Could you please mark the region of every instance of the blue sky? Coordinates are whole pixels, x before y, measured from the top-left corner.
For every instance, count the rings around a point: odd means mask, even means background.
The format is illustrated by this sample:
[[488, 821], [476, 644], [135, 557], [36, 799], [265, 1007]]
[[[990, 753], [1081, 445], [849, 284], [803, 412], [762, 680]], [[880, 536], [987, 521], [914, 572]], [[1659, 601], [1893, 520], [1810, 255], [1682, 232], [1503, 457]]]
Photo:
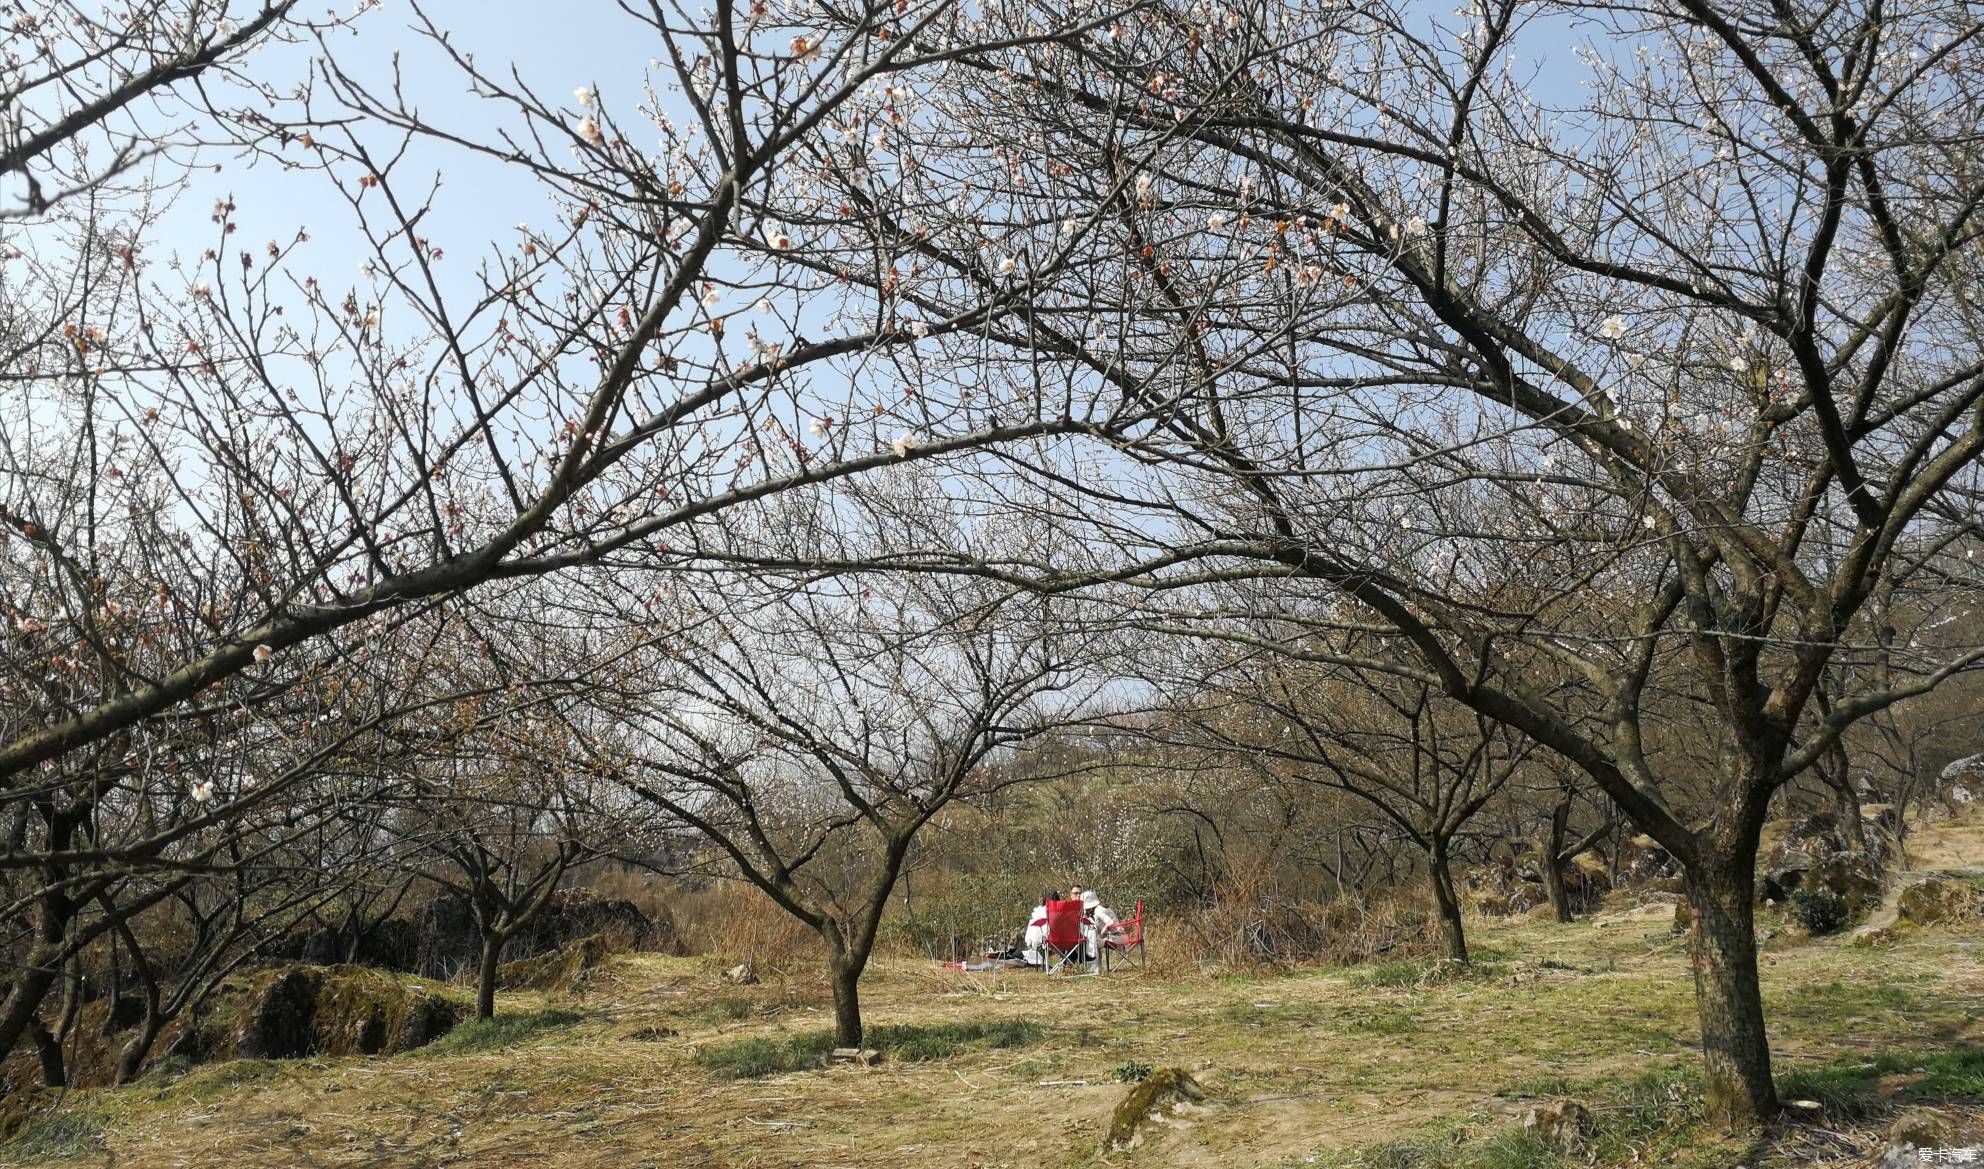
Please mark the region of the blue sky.
[[[429, 17], [484, 66], [513, 66], [548, 104], [573, 104], [572, 91], [583, 84], [631, 101], [655, 49], [634, 23], [608, 3], [550, 4], [513, 0], [441, 0], [421, 5]], [[157, 242], [190, 260], [213, 243], [210, 209], [217, 198], [234, 197], [241, 244], [256, 247], [269, 238], [286, 242], [301, 225], [312, 239], [296, 256], [294, 270], [316, 274], [335, 290], [352, 283], [366, 250], [350, 207], [321, 174], [286, 172], [272, 162], [208, 151], [188, 180], [186, 192]], [[519, 221], [547, 228], [552, 214], [543, 189], [523, 174], [455, 148], [416, 141], [395, 180], [409, 189], [438, 174], [441, 185], [424, 232], [447, 253], [440, 274], [465, 281], [492, 245], [515, 246]], [[478, 139], [492, 138], [499, 115], [497, 106], [468, 94], [466, 77], [417, 31], [415, 9], [405, 0], [388, 0], [360, 16], [350, 32], [333, 33], [326, 42], [343, 70], [385, 92], [396, 70], [408, 104], [432, 123]], [[249, 62], [253, 74], [285, 88], [301, 80], [316, 45], [271, 46]]]

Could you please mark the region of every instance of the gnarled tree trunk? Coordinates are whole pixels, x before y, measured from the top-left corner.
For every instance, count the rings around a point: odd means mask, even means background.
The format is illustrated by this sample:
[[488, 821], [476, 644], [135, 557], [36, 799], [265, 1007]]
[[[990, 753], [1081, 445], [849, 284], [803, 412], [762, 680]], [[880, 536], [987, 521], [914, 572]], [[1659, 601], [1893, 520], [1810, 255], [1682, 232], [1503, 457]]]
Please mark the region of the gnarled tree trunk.
[[1548, 830], [1539, 852], [1539, 862], [1548, 900], [1555, 920], [1560, 923], [1571, 923], [1573, 918], [1564, 877], [1564, 860], [1563, 855], [1571, 810], [1570, 800], [1566, 797], [1554, 806]]
[[1436, 837], [1428, 851], [1429, 870], [1442, 937], [1443, 957], [1463, 963], [1469, 961], [1459, 900], [1452, 875], [1447, 840]]
[[1773, 1120], [1778, 1108], [1760, 990], [1753, 913], [1754, 854], [1713, 859], [1691, 867], [1687, 875], [1694, 918], [1691, 942], [1711, 1122], [1730, 1131], [1747, 1131]]

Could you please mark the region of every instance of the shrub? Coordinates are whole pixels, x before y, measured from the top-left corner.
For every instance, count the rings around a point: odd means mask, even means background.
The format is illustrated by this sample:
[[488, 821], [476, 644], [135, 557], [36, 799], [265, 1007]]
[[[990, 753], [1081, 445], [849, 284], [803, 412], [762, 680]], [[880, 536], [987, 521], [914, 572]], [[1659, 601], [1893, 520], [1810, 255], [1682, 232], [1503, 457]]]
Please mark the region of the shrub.
[[1113, 1072], [1114, 1079], [1120, 1083], [1139, 1083], [1148, 1078], [1155, 1071], [1152, 1064], [1134, 1061], [1127, 1061], [1117, 1065]]

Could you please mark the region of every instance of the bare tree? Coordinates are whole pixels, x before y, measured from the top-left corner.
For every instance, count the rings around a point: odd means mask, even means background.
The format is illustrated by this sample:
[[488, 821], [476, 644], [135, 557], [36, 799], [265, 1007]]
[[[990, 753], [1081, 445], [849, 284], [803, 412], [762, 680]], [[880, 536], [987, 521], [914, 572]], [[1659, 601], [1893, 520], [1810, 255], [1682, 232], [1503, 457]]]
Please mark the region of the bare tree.
[[[1383, 642], [1339, 658], [1431, 687], [1571, 761], [1684, 866], [1699, 919], [1697, 981], [1712, 1116], [1735, 1129], [1776, 1113], [1751, 922], [1757, 840], [1774, 792], [1824, 759], [1846, 727], [1978, 663], [1975, 645], [1924, 643], [1820, 710], [1814, 697], [1830, 663], [1875, 653], [1868, 600], [1970, 578], [1952, 543], [1975, 526], [1984, 396], [1975, 288], [1984, 190], [1971, 145], [1984, 119], [1977, 14], [1955, 2], [1894, 12], [1879, 4], [1568, 4], [1554, 10], [1598, 37], [1573, 51], [1590, 84], [1569, 94], [1532, 76], [1545, 55], [1570, 55], [1532, 5], [1489, 0], [1448, 21], [1383, 1], [1322, 7], [1160, 5], [1123, 17], [1103, 37], [962, 55], [928, 86], [945, 115], [909, 125], [890, 149], [971, 181], [969, 204], [1031, 291], [1027, 311], [984, 324], [960, 376], [1014, 400], [1051, 391], [1106, 444], [1067, 446], [978, 471], [1057, 484], [1078, 560], [989, 567], [1061, 591], [1100, 580], [1164, 587], [1251, 572], [1279, 584], [1292, 614], [1336, 606], [1328, 628]], [[1705, 800], [1689, 806], [1649, 752], [1648, 679], [1671, 664], [1718, 742]], [[927, 276], [903, 292], [946, 308], [983, 256], [936, 232], [918, 242]], [[1028, 2], [987, 16], [1000, 29], [1055, 21], [1057, 5]], [[1317, 636], [1307, 617], [1264, 645]], [[879, 215], [921, 190], [859, 202]], [[1178, 614], [1220, 634], [1218, 610]], [[986, 569], [933, 554], [929, 566]]]
[[1044, 618], [1037, 599], [961, 580], [871, 578], [808, 580], [785, 589], [773, 581], [721, 578], [668, 597], [674, 620], [599, 684], [600, 715], [613, 725], [593, 732], [592, 759], [655, 811], [700, 833], [717, 855], [720, 870], [750, 883], [819, 936], [829, 955], [838, 1045], [859, 1047], [864, 1033], [858, 990], [884, 915], [918, 833], [946, 809], [1016, 783], [1084, 769], [996, 766], [1052, 730], [1093, 715], [1103, 681], [1091, 668], [1099, 652], [1082, 633]]
[[1387, 676], [1330, 673], [1272, 656], [1251, 655], [1210, 675], [1201, 694], [1181, 697], [1187, 735], [1179, 741], [1212, 748], [1249, 768], [1344, 792], [1374, 809], [1422, 852], [1446, 958], [1463, 963], [1469, 960], [1461, 907], [1453, 872], [1456, 839], [1479, 812], [1507, 786], [1534, 747], [1522, 737], [1443, 697], [1431, 687]]
[[[477, 97], [489, 119], [454, 128], [416, 118], [408, 90], [377, 95], [340, 66], [323, 26], [295, 22], [284, 2], [233, 25], [224, 6], [164, 1], [97, 13], [71, 8], [16, 19], [33, 52], [0, 63], [0, 172], [27, 176], [24, 205], [7, 210], [0, 317], [0, 806], [11, 834], [7, 871], [35, 878], [16, 900], [31, 911], [0, 1018], [0, 1055], [28, 1028], [64, 964], [116, 924], [76, 925], [79, 911], [138, 873], [214, 863], [216, 846], [260, 815], [325, 813], [288, 805], [358, 731], [403, 710], [352, 698], [366, 654], [444, 597], [622, 557], [646, 556], [725, 510], [903, 461], [909, 451], [868, 397], [895, 393], [848, 373], [982, 316], [1015, 294], [997, 290], [961, 321], [911, 321], [849, 272], [886, 270], [900, 250], [854, 223], [840, 231], [805, 173], [893, 78], [977, 41], [978, 29], [948, 0], [876, 7], [833, 30], [723, 3], [708, 21], [657, 6], [616, 16], [657, 45], [654, 74], [552, 103], [455, 51], [437, 26], [420, 26], [445, 78]], [[167, 252], [160, 209], [204, 144], [250, 150], [348, 201], [358, 280], [309, 269], [304, 224], [251, 243], [232, 195], [213, 200], [210, 245], [196, 257]], [[494, 242], [472, 276], [428, 233], [439, 177], [414, 173], [412, 142], [448, 158], [492, 160], [556, 208], [551, 224]], [[948, 412], [947, 427], [917, 435], [925, 452], [1059, 432], [1066, 419]], [[272, 37], [317, 38], [306, 77], [248, 68], [245, 53]], [[1089, 16], [1020, 39], [1074, 36]], [[146, 897], [172, 897], [180, 876], [167, 875]], [[273, 750], [278, 739], [308, 735], [295, 754]], [[144, 898], [112, 898], [120, 912], [142, 912]]]

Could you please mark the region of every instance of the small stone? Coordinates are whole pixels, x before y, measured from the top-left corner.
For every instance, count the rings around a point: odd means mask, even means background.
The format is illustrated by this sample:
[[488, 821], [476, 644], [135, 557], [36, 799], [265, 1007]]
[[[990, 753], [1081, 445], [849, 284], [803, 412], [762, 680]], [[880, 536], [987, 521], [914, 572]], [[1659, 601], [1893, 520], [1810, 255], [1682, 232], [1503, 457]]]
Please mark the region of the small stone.
[[1587, 1108], [1577, 1101], [1566, 1100], [1533, 1108], [1524, 1116], [1523, 1125], [1525, 1133], [1544, 1144], [1569, 1152], [1579, 1150], [1596, 1132], [1595, 1119]]
[[1947, 1147], [1955, 1142], [1956, 1128], [1947, 1116], [1930, 1109], [1917, 1107], [1909, 1109], [1900, 1114], [1890, 1126], [1888, 1136], [1891, 1144], [1919, 1149]]
[[834, 1063], [857, 1064], [861, 1066], [873, 1066], [882, 1061], [882, 1053], [878, 1050], [861, 1048], [843, 1047], [833, 1049], [830, 1059]]
[[726, 981], [736, 985], [756, 985], [759, 981], [752, 962], [746, 961], [729, 969], [723, 976]]

